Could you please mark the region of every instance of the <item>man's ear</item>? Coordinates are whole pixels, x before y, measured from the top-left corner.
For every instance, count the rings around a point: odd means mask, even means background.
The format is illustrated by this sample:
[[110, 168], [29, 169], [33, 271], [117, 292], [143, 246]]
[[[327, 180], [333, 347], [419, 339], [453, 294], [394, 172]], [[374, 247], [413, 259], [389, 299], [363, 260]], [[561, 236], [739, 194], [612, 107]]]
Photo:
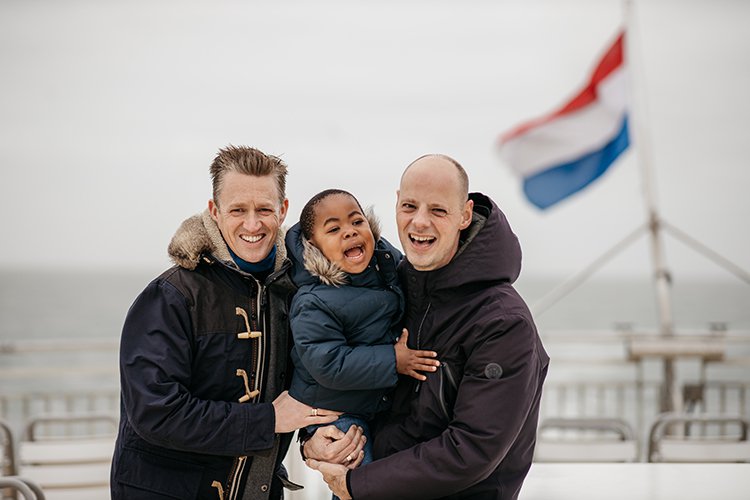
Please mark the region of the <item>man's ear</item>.
[[214, 221], [218, 222], [218, 206], [214, 201], [213, 199], [209, 199], [208, 202], [208, 208], [211, 216]]
[[282, 203], [281, 204], [279, 212], [279, 225], [283, 224], [284, 221], [288, 212], [288, 209], [289, 203], [288, 199], [284, 199]]
[[473, 212], [473, 200], [467, 200], [463, 208], [462, 212], [462, 216], [460, 226], [461, 230], [465, 229], [471, 224]]

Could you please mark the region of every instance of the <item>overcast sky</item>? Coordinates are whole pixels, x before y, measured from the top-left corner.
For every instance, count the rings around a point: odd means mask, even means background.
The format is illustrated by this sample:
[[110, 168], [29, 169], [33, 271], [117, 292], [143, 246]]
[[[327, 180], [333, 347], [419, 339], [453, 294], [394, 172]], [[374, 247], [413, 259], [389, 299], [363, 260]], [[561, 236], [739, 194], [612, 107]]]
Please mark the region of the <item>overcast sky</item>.
[[[439, 152], [454, 156], [470, 173], [471, 189], [486, 192], [505, 210], [522, 242], [526, 276], [567, 276], [580, 270], [645, 221], [640, 164], [644, 157], [654, 166], [658, 207], [665, 219], [745, 269], [750, 269], [750, 138], [750, 2], [739, 0], [637, 0], [630, 44], [637, 98], [635, 112], [646, 127], [635, 136], [647, 138], [649, 148], [632, 147], [596, 185], [545, 212], [538, 211], [523, 198], [520, 182], [495, 153], [496, 136], [520, 122], [554, 109], [583, 84], [596, 60], [623, 23], [623, 3], [618, 0], [351, 1], [82, 1], [4, 0], [0, 5], [0, 204], [6, 220], [0, 255], [0, 268], [55, 267], [158, 271], [168, 265], [165, 247], [181, 220], [204, 209], [211, 190], [207, 169], [218, 148], [229, 144], [250, 145], [283, 157], [289, 166], [290, 224], [310, 195], [332, 186], [350, 190], [382, 217], [387, 238], [397, 241], [393, 219], [396, 186], [403, 167], [422, 153]], [[735, 279], [720, 268], [667, 236], [667, 262], [675, 275]], [[601, 270], [605, 276], [647, 275], [651, 265], [646, 237]]]

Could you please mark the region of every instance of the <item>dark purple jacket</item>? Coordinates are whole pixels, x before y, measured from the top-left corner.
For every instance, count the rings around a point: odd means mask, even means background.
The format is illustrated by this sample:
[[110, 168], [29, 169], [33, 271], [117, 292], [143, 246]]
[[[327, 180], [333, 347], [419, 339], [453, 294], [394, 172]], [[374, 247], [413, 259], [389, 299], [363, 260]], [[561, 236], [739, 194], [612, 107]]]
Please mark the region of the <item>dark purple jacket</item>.
[[512, 285], [521, 269], [521, 249], [502, 211], [487, 197], [473, 192], [474, 216], [471, 226], [465, 230], [457, 254], [447, 266], [434, 271], [418, 272], [404, 260], [400, 269], [407, 300], [406, 324], [410, 348], [436, 350], [442, 366], [423, 383], [401, 375], [395, 392], [393, 408], [388, 418], [376, 429], [374, 443], [375, 462], [349, 472], [348, 483], [354, 500], [385, 499], [516, 499], [532, 461], [541, 393], [549, 361], [527, 306]]

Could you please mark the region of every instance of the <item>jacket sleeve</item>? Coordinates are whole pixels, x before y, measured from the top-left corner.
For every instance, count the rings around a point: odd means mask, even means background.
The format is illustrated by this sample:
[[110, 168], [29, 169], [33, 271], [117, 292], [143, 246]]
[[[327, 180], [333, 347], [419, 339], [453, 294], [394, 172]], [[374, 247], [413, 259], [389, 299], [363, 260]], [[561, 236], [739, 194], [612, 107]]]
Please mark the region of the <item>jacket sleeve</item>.
[[[476, 333], [477, 342], [468, 354], [463, 377], [460, 381], [452, 420], [444, 431], [438, 436], [351, 471], [349, 477], [352, 496], [356, 500], [383, 498], [432, 498], [443, 497], [464, 490], [488, 477], [497, 467], [519, 435], [534, 404], [538, 404], [540, 379], [542, 375], [541, 360], [536, 348], [534, 327], [523, 317], [507, 318], [493, 324], [494, 331], [480, 331]], [[489, 362], [499, 364], [503, 371], [501, 378], [489, 377], [484, 373]], [[418, 419], [419, 415], [410, 414], [408, 418]]]
[[344, 333], [344, 326], [336, 316], [318, 297], [311, 293], [298, 293], [293, 299], [290, 314], [292, 332], [296, 350], [305, 368], [320, 385], [327, 388], [339, 390], [354, 390], [384, 388], [394, 386], [398, 379], [396, 368], [395, 350], [393, 344], [349, 346]]
[[130, 422], [137, 434], [149, 443], [176, 450], [228, 456], [246, 455], [273, 447], [275, 415], [272, 403], [247, 404], [198, 398], [190, 392], [194, 351], [191, 339], [192, 326], [185, 298], [172, 286], [166, 282], [154, 281], [141, 293], [128, 312], [123, 329], [120, 350], [120, 363], [122, 402]]

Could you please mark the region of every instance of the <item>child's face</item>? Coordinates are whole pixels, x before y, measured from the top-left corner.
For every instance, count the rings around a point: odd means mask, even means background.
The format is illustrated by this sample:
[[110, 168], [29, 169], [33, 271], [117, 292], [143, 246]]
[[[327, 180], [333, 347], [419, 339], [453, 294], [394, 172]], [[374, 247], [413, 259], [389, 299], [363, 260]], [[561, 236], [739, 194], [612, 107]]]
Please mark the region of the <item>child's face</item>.
[[328, 197], [319, 202], [315, 208], [315, 219], [311, 241], [324, 255], [327, 259], [336, 264], [344, 271], [350, 274], [357, 274], [363, 272], [367, 267], [373, 255], [375, 243], [368, 221], [353, 198], [343, 194], [335, 194]]

